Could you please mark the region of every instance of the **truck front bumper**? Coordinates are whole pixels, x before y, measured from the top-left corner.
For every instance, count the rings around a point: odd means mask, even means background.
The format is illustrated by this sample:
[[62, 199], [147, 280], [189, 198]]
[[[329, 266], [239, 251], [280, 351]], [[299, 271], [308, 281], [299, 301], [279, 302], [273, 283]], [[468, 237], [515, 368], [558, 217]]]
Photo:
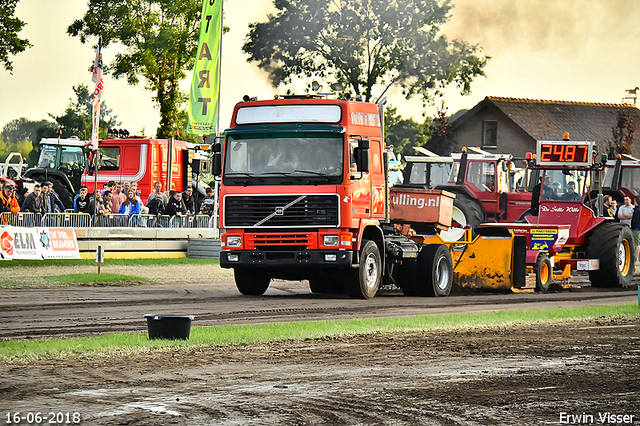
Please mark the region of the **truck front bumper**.
[[308, 268], [327, 267], [344, 268], [352, 265], [355, 253], [351, 250], [317, 250], [311, 251], [305, 250], [273, 251], [255, 250], [251, 251], [239, 250], [223, 250], [220, 254], [220, 266], [224, 268], [232, 268], [240, 266], [247, 267], [256, 267], [279, 268], [285, 267], [298, 268]]

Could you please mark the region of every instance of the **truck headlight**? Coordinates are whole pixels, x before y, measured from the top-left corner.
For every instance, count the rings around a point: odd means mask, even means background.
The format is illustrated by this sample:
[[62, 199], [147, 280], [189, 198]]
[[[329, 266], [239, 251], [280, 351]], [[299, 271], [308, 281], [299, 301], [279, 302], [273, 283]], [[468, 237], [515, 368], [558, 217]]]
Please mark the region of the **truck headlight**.
[[323, 236], [323, 245], [327, 247], [336, 247], [339, 245], [340, 239], [338, 235], [327, 235]]
[[242, 237], [240, 236], [227, 236], [226, 242], [228, 247], [241, 247], [242, 245]]

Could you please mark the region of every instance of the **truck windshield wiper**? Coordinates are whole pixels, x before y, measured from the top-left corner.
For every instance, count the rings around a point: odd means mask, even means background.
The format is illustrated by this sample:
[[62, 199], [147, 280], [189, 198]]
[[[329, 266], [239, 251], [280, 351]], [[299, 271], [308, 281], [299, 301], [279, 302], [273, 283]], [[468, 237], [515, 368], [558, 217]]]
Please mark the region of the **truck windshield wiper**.
[[297, 169], [292, 172], [297, 173], [302, 173], [313, 174], [313, 175], [326, 177], [326, 174], [320, 172], [308, 170], [297, 170]]
[[291, 172], [276, 171], [272, 171], [270, 172], [263, 172], [262, 175], [278, 175], [287, 176], [287, 177], [291, 176]]
[[255, 174], [247, 172], [229, 172], [231, 173], [226, 173], [225, 176], [229, 177], [236, 176], [240, 176], [255, 177]]

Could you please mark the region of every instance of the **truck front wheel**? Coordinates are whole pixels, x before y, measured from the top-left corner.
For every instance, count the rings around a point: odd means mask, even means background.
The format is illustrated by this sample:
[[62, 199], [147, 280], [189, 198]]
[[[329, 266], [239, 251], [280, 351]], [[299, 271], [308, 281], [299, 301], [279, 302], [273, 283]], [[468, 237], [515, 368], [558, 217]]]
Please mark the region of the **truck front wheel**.
[[240, 268], [234, 268], [234, 277], [237, 288], [242, 295], [261, 295], [265, 293], [269, 286], [270, 282], [270, 278], [266, 270], [248, 268], [244, 269]]
[[382, 263], [380, 253], [377, 244], [370, 240], [363, 240], [360, 256], [359, 267], [357, 270], [349, 270], [347, 273], [347, 280], [345, 288], [348, 295], [353, 298], [364, 299], [372, 299], [378, 291], [381, 280], [382, 268]]

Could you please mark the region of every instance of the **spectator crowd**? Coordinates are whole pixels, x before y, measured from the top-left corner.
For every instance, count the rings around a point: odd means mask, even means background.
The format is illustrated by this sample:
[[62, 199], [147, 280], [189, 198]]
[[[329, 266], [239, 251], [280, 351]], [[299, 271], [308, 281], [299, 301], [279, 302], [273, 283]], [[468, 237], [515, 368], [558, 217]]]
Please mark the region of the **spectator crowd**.
[[141, 214], [148, 214], [158, 216], [192, 216], [196, 214], [213, 215], [213, 190], [207, 187], [206, 198], [199, 200], [195, 198], [193, 187], [189, 186], [183, 192], [174, 190], [162, 192], [162, 182], [155, 182], [154, 191], [149, 196], [144, 204], [137, 186], [137, 182], [120, 182], [110, 181], [104, 184], [103, 189], [97, 193], [94, 201], [94, 194], [89, 192], [87, 187], [82, 185], [73, 200], [73, 209], [67, 210], [53, 189], [53, 183], [49, 181], [35, 184], [31, 193], [24, 185], [19, 187], [12, 183], [4, 181], [2, 185], [2, 191], [0, 195], [0, 213], [10, 212], [14, 213], [25, 212], [42, 214], [63, 212], [86, 213], [90, 215], [107, 216], [114, 214], [132, 215]]

